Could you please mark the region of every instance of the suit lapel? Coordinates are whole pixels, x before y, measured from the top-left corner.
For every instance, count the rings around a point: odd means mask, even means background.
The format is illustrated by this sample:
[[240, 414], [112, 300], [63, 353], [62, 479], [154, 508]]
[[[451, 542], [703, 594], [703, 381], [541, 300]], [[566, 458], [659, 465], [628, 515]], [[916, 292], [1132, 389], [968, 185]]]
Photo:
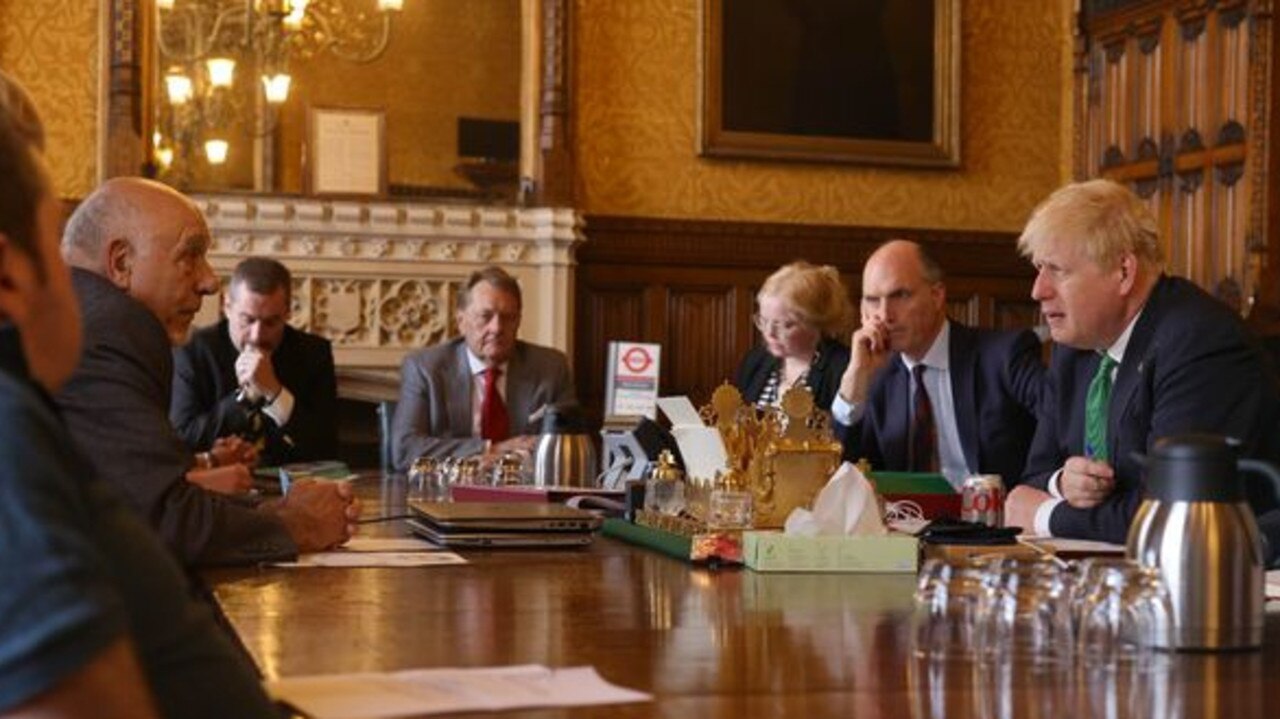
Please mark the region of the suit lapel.
[[521, 389], [530, 386], [524, 354], [524, 346], [517, 343], [507, 367], [506, 402], [511, 423], [510, 431], [513, 436], [528, 433], [526, 429], [529, 424], [528, 419], [532, 409], [529, 405], [529, 397]]
[[455, 353], [455, 365], [451, 372], [453, 376], [448, 379], [451, 386], [448, 396], [456, 399], [446, 400], [450, 421], [450, 425], [455, 428], [464, 428], [468, 434], [472, 431], [474, 425], [472, 404], [473, 384], [466, 343], [459, 341]]
[[882, 434], [885, 467], [907, 467], [907, 440], [910, 431], [909, 420], [909, 408], [910, 396], [906, 371], [900, 355], [894, 354], [890, 361], [892, 365], [888, 371], [884, 430]]
[[978, 460], [978, 413], [976, 397], [976, 363], [977, 353], [974, 346], [974, 335], [968, 328], [953, 322], [951, 326], [949, 353], [951, 383], [956, 424], [967, 466], [976, 470], [981, 466]]
[[[1116, 441], [1119, 435], [1120, 422], [1140, 386], [1144, 374], [1150, 370], [1149, 365], [1154, 348], [1152, 341], [1162, 308], [1160, 300], [1167, 282], [1162, 278], [1153, 291], [1136, 324], [1125, 349], [1123, 359], [1117, 370], [1108, 409], [1107, 435], [1108, 455], [1112, 464], [1116, 463]], [[1096, 361], [1093, 366], [1096, 372]]]
[[239, 385], [235, 367], [239, 354], [232, 341], [229, 332], [229, 324], [225, 318], [216, 327], [215, 332], [211, 346], [211, 350], [214, 355], [214, 366], [221, 368], [222, 379], [225, 383], [225, 387], [217, 387], [218, 397], [236, 391]]

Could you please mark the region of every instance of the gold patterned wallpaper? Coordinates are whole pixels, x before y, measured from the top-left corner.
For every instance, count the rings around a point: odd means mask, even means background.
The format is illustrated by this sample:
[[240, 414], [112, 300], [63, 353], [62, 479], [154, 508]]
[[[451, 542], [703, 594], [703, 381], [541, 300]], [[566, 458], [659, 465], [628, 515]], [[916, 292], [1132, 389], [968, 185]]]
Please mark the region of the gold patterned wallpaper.
[[1070, 89], [1061, 83], [1069, 76], [1071, 0], [963, 0], [962, 4], [962, 168], [958, 171], [871, 168], [847, 165], [704, 159], [697, 156], [699, 0], [628, 0], [624, 2], [575, 1], [575, 124], [579, 206], [588, 213], [662, 217], [1013, 231], [1019, 229], [1035, 204], [1068, 177], [1070, 147], [1065, 145]]
[[47, 159], [59, 194], [68, 197], [83, 197], [96, 185], [97, 164], [98, 42], [99, 3], [94, 0], [0, 0], [0, 66], [23, 82], [40, 107], [47, 134]]

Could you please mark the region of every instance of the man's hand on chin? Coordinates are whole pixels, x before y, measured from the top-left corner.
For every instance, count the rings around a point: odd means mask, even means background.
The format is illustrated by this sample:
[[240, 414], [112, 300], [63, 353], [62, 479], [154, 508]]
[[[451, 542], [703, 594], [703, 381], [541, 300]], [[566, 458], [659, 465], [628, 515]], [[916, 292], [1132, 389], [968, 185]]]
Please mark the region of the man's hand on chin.
[[1004, 514], [1005, 526], [1016, 527], [1021, 527], [1025, 533], [1034, 533], [1036, 512], [1042, 503], [1054, 499], [1051, 495], [1044, 491], [1025, 485], [1020, 485], [1013, 488], [1007, 496], [1004, 508]]

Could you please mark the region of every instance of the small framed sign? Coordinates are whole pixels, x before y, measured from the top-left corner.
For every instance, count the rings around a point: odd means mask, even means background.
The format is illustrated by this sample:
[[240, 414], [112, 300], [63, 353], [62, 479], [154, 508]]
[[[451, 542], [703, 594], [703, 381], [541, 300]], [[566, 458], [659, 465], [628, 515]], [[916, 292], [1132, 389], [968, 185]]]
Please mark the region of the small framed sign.
[[654, 420], [659, 386], [661, 344], [616, 341], [609, 343], [609, 362], [606, 384], [606, 401], [605, 416], [644, 416]]
[[314, 195], [384, 195], [387, 187], [385, 112], [381, 110], [310, 107], [308, 114], [308, 141], [306, 191]]

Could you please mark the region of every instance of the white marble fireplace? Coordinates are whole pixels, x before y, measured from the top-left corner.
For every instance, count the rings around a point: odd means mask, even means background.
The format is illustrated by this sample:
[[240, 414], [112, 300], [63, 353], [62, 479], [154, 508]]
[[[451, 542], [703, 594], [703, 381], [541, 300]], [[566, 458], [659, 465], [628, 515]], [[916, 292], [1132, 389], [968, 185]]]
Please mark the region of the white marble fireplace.
[[[207, 218], [213, 237], [210, 261], [224, 281], [238, 260], [254, 254], [275, 257], [291, 269], [294, 279], [292, 324], [332, 340], [343, 394], [359, 397], [361, 379], [381, 378], [394, 385], [403, 354], [457, 334], [453, 319], [458, 289], [472, 271], [492, 263], [504, 267], [520, 281], [525, 301], [520, 338], [569, 352], [572, 335], [573, 269], [576, 245], [583, 241], [581, 216], [571, 209], [435, 204], [404, 202], [333, 200], [301, 197], [221, 194], [192, 196]], [[218, 319], [221, 301], [206, 300], [197, 324], [210, 324]]]

